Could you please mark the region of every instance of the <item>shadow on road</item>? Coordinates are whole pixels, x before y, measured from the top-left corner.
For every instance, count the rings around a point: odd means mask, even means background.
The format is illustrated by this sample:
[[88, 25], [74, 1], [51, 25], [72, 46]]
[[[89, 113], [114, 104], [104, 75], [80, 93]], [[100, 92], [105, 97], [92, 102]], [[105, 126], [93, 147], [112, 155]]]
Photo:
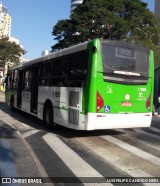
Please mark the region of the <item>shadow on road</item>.
[[15, 153], [11, 147], [10, 140], [16, 139], [17, 138], [15, 132], [16, 130], [11, 127], [6, 123], [5, 122], [0, 120], [0, 160], [1, 164], [0, 169], [0, 177], [4, 177], [9, 175], [8, 171], [10, 171], [11, 176], [15, 176], [15, 172], [14, 161], [13, 154], [17, 157], [16, 153]]
[[12, 128], [3, 121], [0, 120], [0, 139], [10, 139], [15, 138], [15, 131], [17, 131], [13, 128]]

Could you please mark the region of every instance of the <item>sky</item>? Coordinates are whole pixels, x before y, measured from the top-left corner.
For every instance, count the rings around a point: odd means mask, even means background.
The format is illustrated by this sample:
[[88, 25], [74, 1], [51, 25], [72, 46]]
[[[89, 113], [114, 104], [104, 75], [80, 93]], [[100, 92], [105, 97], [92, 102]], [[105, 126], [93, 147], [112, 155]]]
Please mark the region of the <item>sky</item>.
[[[11, 17], [12, 18], [11, 29], [11, 37], [14, 37], [19, 40], [25, 51], [27, 51], [27, 53], [23, 56], [26, 58], [30, 60], [41, 56], [42, 51], [47, 50], [51, 51], [51, 46], [55, 44], [54, 37], [52, 33], [53, 28], [59, 20], [64, 19], [68, 19], [70, 15], [71, 0], [0, 0], [4, 6], [8, 8], [8, 13]], [[149, 10], [150, 9], [153, 13], [154, 7], [154, 0], [142, 0], [148, 3]]]

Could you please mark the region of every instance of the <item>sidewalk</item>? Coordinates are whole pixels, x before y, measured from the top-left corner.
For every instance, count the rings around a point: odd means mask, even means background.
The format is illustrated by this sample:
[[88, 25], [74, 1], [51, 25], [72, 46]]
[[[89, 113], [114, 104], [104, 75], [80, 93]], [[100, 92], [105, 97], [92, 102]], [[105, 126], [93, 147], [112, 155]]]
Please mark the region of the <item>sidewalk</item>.
[[[37, 165], [36, 158], [34, 158], [33, 153], [26, 141], [21, 136], [19, 132], [8, 123], [5, 121], [6, 113], [4, 113], [0, 108], [0, 178], [1, 176], [0, 183], [5, 179], [2, 180], [2, 178], [18, 177], [33, 178], [31, 179], [38, 178], [39, 178], [43, 176], [41, 173], [40, 169]], [[4, 94], [0, 92], [0, 104], [3, 104], [4, 100]], [[5, 186], [10, 185], [15, 185], [17, 186], [22, 184], [15, 184], [11, 183], [13, 184], [1, 184]], [[45, 185], [43, 184], [35, 184], [38, 185]]]
[[[26, 146], [21, 138], [18, 134], [16, 130], [3, 121], [0, 120], [0, 162], [1, 160], [0, 167], [0, 173], [1, 177], [17, 177], [15, 176], [22, 177], [27, 177], [25, 176], [34, 177], [39, 177], [40, 175], [30, 154]], [[0, 116], [1, 118], [1, 114], [0, 112]]]

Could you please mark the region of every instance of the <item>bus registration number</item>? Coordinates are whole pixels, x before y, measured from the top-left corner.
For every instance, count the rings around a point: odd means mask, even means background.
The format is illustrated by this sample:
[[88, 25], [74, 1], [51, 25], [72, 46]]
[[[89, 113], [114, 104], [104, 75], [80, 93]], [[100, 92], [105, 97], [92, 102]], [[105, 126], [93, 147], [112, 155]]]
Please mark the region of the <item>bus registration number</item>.
[[132, 105], [132, 103], [130, 102], [123, 102], [121, 105], [124, 107], [131, 107]]

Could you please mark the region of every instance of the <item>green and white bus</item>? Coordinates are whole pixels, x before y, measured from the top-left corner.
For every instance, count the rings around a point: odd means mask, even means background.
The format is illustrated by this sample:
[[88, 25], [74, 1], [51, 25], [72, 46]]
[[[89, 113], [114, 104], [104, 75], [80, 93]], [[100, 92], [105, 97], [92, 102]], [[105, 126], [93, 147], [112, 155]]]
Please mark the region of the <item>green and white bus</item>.
[[153, 52], [147, 49], [127, 43], [119, 41], [114, 41], [96, 39], [86, 42], [59, 51], [19, 65], [11, 68], [8, 73], [8, 79], [6, 95], [6, 102], [10, 105], [11, 109], [18, 109], [33, 115], [44, 121], [49, 128], [58, 124], [70, 128], [80, 130], [112, 129], [117, 128], [150, 127], [152, 116], [154, 73], [154, 59]]

